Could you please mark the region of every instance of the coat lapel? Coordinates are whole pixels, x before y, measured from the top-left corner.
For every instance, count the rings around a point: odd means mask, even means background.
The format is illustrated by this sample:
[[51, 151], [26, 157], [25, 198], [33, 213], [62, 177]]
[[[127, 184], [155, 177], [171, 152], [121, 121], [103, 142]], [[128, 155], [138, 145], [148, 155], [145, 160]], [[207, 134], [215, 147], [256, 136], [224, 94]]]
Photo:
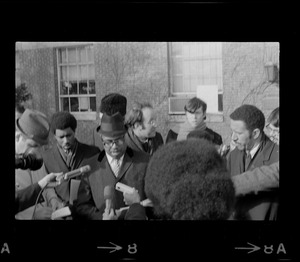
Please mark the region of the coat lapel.
[[109, 164], [105, 155], [103, 156], [102, 156], [101, 160], [93, 172], [93, 174], [90, 178], [90, 183], [92, 191], [93, 198], [96, 206], [98, 209], [102, 208], [103, 204], [105, 205], [104, 194], [104, 187], [108, 185], [114, 187], [115, 181], [116, 179], [110, 168]]
[[130, 166], [133, 164], [132, 159], [128, 154], [129, 153], [125, 153], [122, 165], [118, 176], [117, 181], [120, 181], [122, 178], [126, 173]]

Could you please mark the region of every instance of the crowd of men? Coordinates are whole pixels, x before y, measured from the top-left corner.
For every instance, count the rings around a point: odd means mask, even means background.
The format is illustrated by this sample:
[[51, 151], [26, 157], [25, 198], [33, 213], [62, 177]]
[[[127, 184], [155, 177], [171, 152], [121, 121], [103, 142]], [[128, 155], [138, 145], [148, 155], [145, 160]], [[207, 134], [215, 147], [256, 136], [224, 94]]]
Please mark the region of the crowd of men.
[[[155, 220], [159, 219], [188, 220], [277, 220], [279, 206], [279, 108], [274, 109], [266, 122], [263, 112], [253, 105], [244, 104], [234, 110], [230, 115], [230, 126], [232, 133], [230, 145], [224, 145], [221, 135], [206, 126], [206, 103], [197, 97], [191, 98], [185, 106], [186, 121], [169, 131], [165, 140], [157, 130], [156, 115], [155, 108], [149, 103], [135, 103], [127, 113], [127, 98], [119, 93], [110, 93], [101, 99], [99, 123], [92, 133], [94, 145], [87, 145], [77, 140], [76, 136], [77, 120], [70, 112], [55, 112], [49, 121], [43, 113], [30, 109], [18, 110], [16, 117], [16, 164], [21, 158], [25, 162], [32, 158], [31, 164], [16, 167], [16, 180], [15, 215], [16, 219], [52, 219], [55, 212], [67, 208], [68, 212], [55, 217], [55, 219], [74, 220]], [[129, 186], [131, 191], [120, 191], [115, 187], [120, 183]], [[48, 148], [43, 148], [48, 142], [51, 131], [55, 144]], [[88, 171], [81, 173], [79, 168], [89, 166]], [[64, 174], [71, 174], [72, 178], [64, 178]], [[263, 130], [269, 129], [268, 136]]]

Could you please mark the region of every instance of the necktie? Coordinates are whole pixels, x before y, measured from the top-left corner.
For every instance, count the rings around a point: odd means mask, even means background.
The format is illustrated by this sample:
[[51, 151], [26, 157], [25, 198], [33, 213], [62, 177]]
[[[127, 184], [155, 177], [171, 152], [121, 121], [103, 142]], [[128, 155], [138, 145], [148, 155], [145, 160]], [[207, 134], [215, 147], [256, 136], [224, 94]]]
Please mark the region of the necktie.
[[119, 159], [113, 159], [112, 164], [111, 166], [114, 173], [117, 178], [120, 170], [121, 164]]
[[251, 156], [250, 152], [246, 152], [245, 150], [245, 172], [247, 170], [249, 165], [251, 161]]

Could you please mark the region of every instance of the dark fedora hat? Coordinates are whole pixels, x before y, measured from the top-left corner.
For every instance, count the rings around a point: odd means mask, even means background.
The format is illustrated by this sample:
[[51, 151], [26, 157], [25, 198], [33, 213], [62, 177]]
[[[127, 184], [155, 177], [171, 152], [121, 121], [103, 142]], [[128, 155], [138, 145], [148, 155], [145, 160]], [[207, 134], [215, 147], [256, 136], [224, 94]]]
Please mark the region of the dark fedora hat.
[[126, 129], [124, 123], [124, 119], [122, 115], [118, 112], [110, 116], [105, 113], [103, 115], [101, 120], [101, 124], [98, 132], [102, 135], [105, 136], [113, 138], [122, 136], [123, 135], [126, 133]]
[[34, 110], [26, 109], [22, 115], [21, 117], [16, 120], [16, 125], [22, 134], [40, 144], [40, 145], [44, 145], [48, 143], [48, 139], [50, 127], [49, 123], [46, 116], [42, 113], [38, 111]]

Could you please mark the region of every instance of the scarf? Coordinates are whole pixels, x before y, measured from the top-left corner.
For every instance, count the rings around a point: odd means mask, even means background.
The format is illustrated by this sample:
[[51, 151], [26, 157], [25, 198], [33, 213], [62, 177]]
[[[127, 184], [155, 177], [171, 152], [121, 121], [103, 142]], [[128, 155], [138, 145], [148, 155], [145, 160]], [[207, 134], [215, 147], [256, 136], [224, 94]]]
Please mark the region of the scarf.
[[206, 128], [206, 123], [204, 122], [200, 123], [199, 125], [195, 127], [191, 126], [187, 119], [184, 123], [180, 124], [179, 129], [177, 140], [179, 141], [182, 140], [186, 140], [187, 136], [190, 132], [195, 130], [204, 131]]

